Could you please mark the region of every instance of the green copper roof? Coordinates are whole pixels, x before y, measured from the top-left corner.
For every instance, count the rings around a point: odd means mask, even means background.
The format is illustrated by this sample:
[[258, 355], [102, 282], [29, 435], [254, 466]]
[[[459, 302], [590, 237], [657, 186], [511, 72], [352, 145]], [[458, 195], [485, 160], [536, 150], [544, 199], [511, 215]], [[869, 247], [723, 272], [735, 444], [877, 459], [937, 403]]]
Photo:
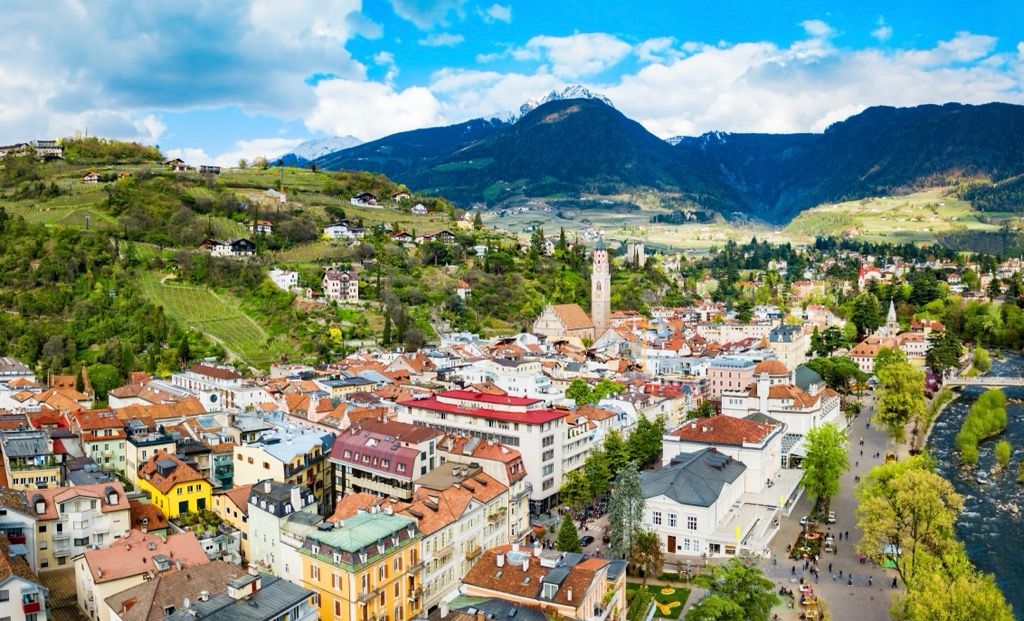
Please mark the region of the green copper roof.
[[355, 553], [386, 538], [416, 522], [413, 518], [398, 515], [383, 513], [359, 513], [344, 520], [344, 524], [341, 528], [337, 528], [327, 531], [311, 531], [307, 537], [337, 549]]
[[605, 246], [603, 241], [603, 237], [599, 236], [596, 242], [595, 249], [596, 250], [605, 250]]

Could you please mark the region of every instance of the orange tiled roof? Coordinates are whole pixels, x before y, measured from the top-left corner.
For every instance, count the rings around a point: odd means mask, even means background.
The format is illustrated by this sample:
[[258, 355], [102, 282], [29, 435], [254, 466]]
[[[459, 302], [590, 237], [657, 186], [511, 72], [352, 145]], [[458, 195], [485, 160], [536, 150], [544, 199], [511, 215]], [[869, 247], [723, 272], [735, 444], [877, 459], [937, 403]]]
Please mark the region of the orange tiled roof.
[[560, 304], [551, 307], [562, 323], [566, 330], [573, 330], [593, 328], [594, 326], [592, 319], [578, 304]]
[[772, 433], [775, 426], [742, 418], [738, 418], [725, 415], [718, 415], [713, 417], [687, 422], [680, 427], [667, 434], [685, 441], [712, 444], [741, 446], [745, 443], [759, 443]]
[[[58, 505], [74, 498], [81, 497], [98, 500], [98, 509], [103, 513], [129, 510], [130, 506], [124, 490], [119, 480], [106, 483], [98, 483], [68, 487], [62, 487], [33, 490], [26, 493], [26, 498], [33, 507], [33, 512], [37, 519], [48, 520], [59, 519]], [[36, 504], [39, 499], [43, 500], [45, 508], [44, 513], [39, 514]], [[108, 502], [110, 492], [115, 493], [117, 502], [111, 506]]]
[[176, 571], [176, 562], [181, 562], [183, 568], [206, 564], [210, 562], [194, 533], [188, 532], [170, 535], [164, 538], [135, 530], [106, 549], [85, 551], [84, 555], [94, 582], [98, 584], [132, 576], [137, 576], [151, 571], [161, 573], [153, 560], [154, 556], [162, 555], [170, 559], [171, 565], [167, 571]]
[[[167, 494], [176, 486], [183, 483], [206, 480], [202, 474], [173, 455], [161, 450], [139, 469], [139, 477], [145, 479], [163, 494]], [[176, 463], [176, 468], [166, 476], [162, 475], [157, 469], [157, 462], [161, 460], [169, 460]]]

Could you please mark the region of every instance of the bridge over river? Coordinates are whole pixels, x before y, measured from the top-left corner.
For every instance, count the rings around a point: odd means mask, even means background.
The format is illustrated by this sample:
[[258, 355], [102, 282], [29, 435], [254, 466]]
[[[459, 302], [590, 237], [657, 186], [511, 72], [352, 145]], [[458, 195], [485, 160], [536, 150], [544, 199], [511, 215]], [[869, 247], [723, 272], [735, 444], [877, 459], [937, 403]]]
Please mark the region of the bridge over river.
[[978, 377], [956, 377], [947, 379], [943, 385], [951, 388], [969, 386], [1001, 387], [1018, 386], [1024, 386], [1024, 377], [976, 376]]

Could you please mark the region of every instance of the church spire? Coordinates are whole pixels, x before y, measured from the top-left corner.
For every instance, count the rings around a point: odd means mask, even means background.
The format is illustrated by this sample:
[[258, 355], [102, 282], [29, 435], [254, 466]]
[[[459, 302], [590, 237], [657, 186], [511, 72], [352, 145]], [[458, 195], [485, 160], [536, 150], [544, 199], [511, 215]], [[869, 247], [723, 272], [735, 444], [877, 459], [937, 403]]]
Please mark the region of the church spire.
[[887, 316], [887, 323], [898, 323], [895, 306], [894, 305], [894, 301], [891, 297], [890, 304]]

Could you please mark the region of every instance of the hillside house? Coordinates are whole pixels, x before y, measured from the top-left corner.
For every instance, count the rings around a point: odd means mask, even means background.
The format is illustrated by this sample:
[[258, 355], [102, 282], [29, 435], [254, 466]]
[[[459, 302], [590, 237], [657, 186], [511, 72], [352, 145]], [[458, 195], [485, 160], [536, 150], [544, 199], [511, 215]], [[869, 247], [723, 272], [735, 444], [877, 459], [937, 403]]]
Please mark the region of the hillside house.
[[164, 165], [168, 167], [171, 171], [176, 172], [185, 172], [188, 168], [187, 164], [179, 158], [176, 158], [171, 160], [164, 162]]
[[324, 235], [331, 239], [356, 239], [364, 237], [364, 229], [347, 220], [343, 220], [329, 224], [324, 229]]
[[90, 184], [98, 184], [100, 181], [100, 175], [94, 171], [90, 171], [84, 175], [82, 179], [83, 183]]
[[426, 215], [428, 212], [427, 208], [422, 204], [419, 203], [411, 208], [411, 213], [418, 215]]
[[355, 272], [345, 271], [327, 270], [322, 281], [322, 286], [325, 297], [330, 300], [349, 302], [359, 302], [359, 289], [358, 278]]
[[248, 229], [251, 234], [264, 234], [269, 235], [273, 233], [273, 226], [271, 222], [263, 220], [256, 221], [250, 221], [248, 224]]
[[368, 192], [364, 192], [350, 198], [351, 205], [367, 207], [380, 207], [377, 203], [377, 197], [373, 194]]

